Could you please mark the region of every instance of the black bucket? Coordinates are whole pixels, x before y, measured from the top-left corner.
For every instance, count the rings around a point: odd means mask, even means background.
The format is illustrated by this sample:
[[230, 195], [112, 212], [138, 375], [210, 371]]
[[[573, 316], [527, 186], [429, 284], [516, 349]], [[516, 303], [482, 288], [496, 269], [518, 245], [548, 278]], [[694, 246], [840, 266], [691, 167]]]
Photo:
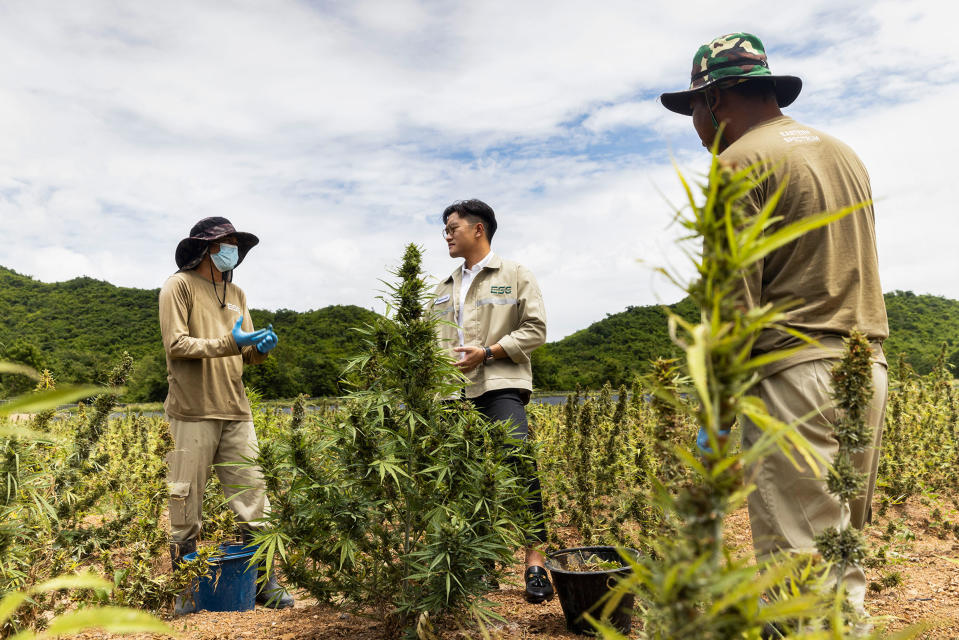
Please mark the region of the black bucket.
[[[591, 546], [564, 549], [548, 555], [546, 565], [550, 572], [565, 617], [568, 631], [580, 634], [596, 634], [593, 626], [582, 617], [587, 613], [599, 620], [604, 604], [600, 601], [611, 591], [618, 581], [631, 573], [632, 569], [622, 557], [618, 549], [611, 546]], [[619, 602], [617, 607], [605, 621], [622, 633], [628, 635], [630, 631], [634, 598], [632, 594], [625, 594]], [[618, 568], [596, 571], [569, 571], [570, 562], [584, 561], [594, 555], [600, 560], [620, 563]], [[624, 549], [625, 553], [638, 558], [638, 552], [632, 549]]]

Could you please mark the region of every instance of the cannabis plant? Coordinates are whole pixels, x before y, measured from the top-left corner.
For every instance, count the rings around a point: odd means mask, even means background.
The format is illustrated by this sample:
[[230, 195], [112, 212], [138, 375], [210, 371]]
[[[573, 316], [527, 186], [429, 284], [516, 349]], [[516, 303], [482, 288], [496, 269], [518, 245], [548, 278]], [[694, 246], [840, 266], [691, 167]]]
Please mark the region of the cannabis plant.
[[469, 607], [481, 617], [490, 613], [478, 599], [495, 562], [511, 562], [513, 550], [526, 539], [531, 526], [522, 467], [530, 458], [518, 453], [505, 424], [488, 422], [467, 403], [457, 399], [464, 382], [436, 337], [439, 320], [424, 311], [428, 297], [419, 248], [409, 245], [393, 284], [388, 284], [387, 314], [361, 330], [367, 350], [348, 363], [345, 375], [353, 390], [345, 399], [345, 416], [336, 420], [309, 419], [298, 400], [285, 438], [261, 444], [259, 457], [273, 505], [269, 518], [272, 530], [258, 536], [260, 556], [272, 561], [278, 553], [287, 579], [321, 600], [342, 599], [356, 606], [370, 606], [382, 613], [387, 636], [411, 625], [420, 613], [436, 613]]
[[[0, 507], [0, 592], [29, 589], [58, 575], [87, 570], [111, 577], [110, 590], [58, 592], [39, 590], [19, 606], [9, 621], [9, 630], [44, 627], [51, 612], [63, 612], [77, 604], [129, 605], [153, 611], [165, 609], [190, 580], [206, 570], [199, 566], [185, 567], [171, 575], [168, 571], [167, 534], [161, 523], [167, 500], [165, 455], [173, 446], [165, 420], [133, 414], [111, 419], [117, 393], [130, 370], [130, 359], [123, 357], [110, 375], [111, 388], [58, 388], [51, 374], [40, 374], [37, 392], [15, 401], [19, 411], [36, 411], [27, 436], [0, 437], [0, 472], [6, 480], [7, 491]], [[77, 411], [60, 411], [54, 420], [53, 408], [80, 395], [97, 395], [90, 407], [81, 404]]]
[[[598, 395], [592, 396], [579, 390], [570, 395], [562, 408], [536, 404], [530, 408], [531, 433], [540, 448], [541, 472], [547, 520], [552, 524], [548, 529], [552, 544], [606, 544], [643, 547], [647, 538], [655, 532], [662, 532], [663, 513], [650, 502], [658, 470], [676, 469], [663, 454], [674, 458], [672, 446], [660, 446], [657, 413], [652, 402], [647, 401], [647, 389], [637, 380], [630, 391], [625, 385], [620, 387], [617, 400], [613, 402], [611, 385], [605, 385]], [[692, 433], [689, 420], [677, 414], [669, 442], [688, 441]]]
[[[49, 493], [45, 498], [42, 481], [45, 469], [37, 468], [37, 455], [32, 446], [37, 438], [45, 438], [44, 432], [56, 406], [103, 391], [95, 387], [68, 386], [58, 390], [49, 371], [38, 374], [26, 368], [0, 362], [0, 373], [13, 371], [39, 380], [36, 391], [14, 399], [7, 406], [0, 406], [0, 421], [10, 412], [35, 411], [32, 429], [0, 422], [0, 448], [3, 452], [2, 468], [7, 488], [0, 496], [0, 581], [0, 637], [12, 636], [17, 639], [61, 637], [93, 628], [119, 633], [142, 632], [165, 633], [170, 629], [154, 616], [133, 609], [118, 607], [88, 607], [51, 618], [45, 614], [41, 619], [35, 615], [38, 603], [53, 602], [56, 596], [70, 590], [76, 595], [96, 593], [108, 601], [113, 584], [89, 574], [54, 577], [25, 588], [17, 589], [39, 573], [42, 556], [37, 553], [46, 540], [30, 527], [38, 522], [37, 512], [49, 508]], [[23, 629], [25, 621], [33, 621], [46, 630], [38, 632]]]
[[877, 489], [880, 493], [880, 514], [890, 506], [904, 502], [908, 497], [929, 491], [955, 491], [959, 486], [955, 470], [959, 464], [959, 399], [949, 367], [942, 353], [933, 371], [924, 376], [917, 375], [900, 357], [895, 380], [891, 381], [883, 437]]
[[[838, 500], [843, 513], [848, 515], [850, 502], [862, 494], [868, 477], [856, 468], [854, 456], [863, 452], [873, 444], [873, 433], [867, 421], [868, 404], [873, 396], [871, 350], [867, 337], [857, 330], [853, 330], [847, 340], [843, 356], [832, 369], [833, 397], [836, 416], [834, 433], [838, 448], [827, 477], [827, 488]], [[865, 539], [858, 529], [846, 522], [843, 526], [828, 528], [815, 537], [816, 546], [825, 560], [835, 566], [836, 590], [841, 598], [843, 594], [842, 581], [848, 566], [862, 561], [866, 553]]]

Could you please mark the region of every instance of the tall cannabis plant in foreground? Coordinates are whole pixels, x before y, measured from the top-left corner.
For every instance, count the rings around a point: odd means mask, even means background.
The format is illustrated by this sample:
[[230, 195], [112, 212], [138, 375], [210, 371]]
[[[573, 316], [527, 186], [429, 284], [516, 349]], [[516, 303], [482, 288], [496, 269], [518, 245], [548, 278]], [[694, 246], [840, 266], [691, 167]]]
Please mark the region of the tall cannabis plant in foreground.
[[484, 590], [484, 579], [496, 561], [508, 562], [530, 529], [525, 486], [516, 467], [529, 463], [529, 456], [510, 452], [518, 443], [510, 439], [506, 425], [489, 423], [467, 403], [457, 400], [463, 381], [435, 334], [439, 320], [426, 314], [427, 286], [421, 272], [421, 250], [410, 244], [386, 299], [388, 313], [361, 331], [368, 350], [350, 362], [345, 373], [354, 390], [346, 399], [346, 418], [339, 422], [309, 422], [299, 402], [294, 408], [289, 434], [278, 444], [261, 444], [260, 456], [272, 502], [271, 532], [259, 536], [261, 556], [280, 555], [287, 578], [321, 600], [342, 599], [359, 607], [370, 607], [387, 622], [383, 633], [392, 638], [401, 627], [409, 630], [417, 615], [469, 606], [482, 617], [490, 612], [474, 599]]
[[[795, 620], [825, 620], [829, 607], [809, 589], [823, 578], [810, 559], [789, 558], [757, 568], [734, 558], [724, 539], [723, 524], [725, 516], [741, 504], [752, 487], [744, 485], [743, 469], [776, 446], [798, 464], [797, 451], [811, 469], [818, 469], [807, 444], [787, 426], [771, 417], [757, 398], [747, 395], [762, 367], [792, 352], [752, 357], [752, 347], [762, 330], [776, 326], [784, 317], [784, 308], [771, 305], [748, 309], [743, 297], [742, 280], [764, 256], [814, 228], [826, 225], [857, 208], [816, 215], [787, 225], [772, 215], [781, 192], [771, 194], [762, 210], [749, 216], [739, 202], [757, 183], [753, 167], [734, 169], [720, 165], [714, 150], [707, 182], [701, 189], [704, 202], [699, 203], [687, 181], [682, 180], [689, 202], [688, 212], [677, 212], [677, 221], [689, 231], [689, 238], [702, 244], [690, 254], [699, 278], [683, 287], [701, 309], [701, 321], [694, 325], [671, 313], [669, 323], [672, 340], [686, 352], [680, 367], [689, 380], [690, 404], [674, 402], [676, 394], [660, 389], [658, 397], [675, 405], [676, 412], [689, 412], [708, 437], [709, 451], [700, 458], [677, 446], [676, 458], [689, 469], [693, 482], [675, 493], [660, 491], [659, 500], [682, 522], [677, 536], [651, 542], [657, 553], [634, 564], [633, 576], [619, 585], [617, 596], [631, 590], [637, 597], [637, 607], [644, 622], [643, 638], [760, 638], [768, 624]], [[736, 451], [726, 435], [741, 416], [749, 419], [765, 432], [757, 444], [748, 451]], [[841, 637], [842, 621], [832, 618], [832, 637]], [[776, 591], [780, 597], [760, 607], [762, 595]], [[599, 625], [605, 638], [622, 638], [615, 630]], [[826, 637], [821, 630], [805, 637]], [[608, 612], [616, 605], [615, 596], [607, 605]]]

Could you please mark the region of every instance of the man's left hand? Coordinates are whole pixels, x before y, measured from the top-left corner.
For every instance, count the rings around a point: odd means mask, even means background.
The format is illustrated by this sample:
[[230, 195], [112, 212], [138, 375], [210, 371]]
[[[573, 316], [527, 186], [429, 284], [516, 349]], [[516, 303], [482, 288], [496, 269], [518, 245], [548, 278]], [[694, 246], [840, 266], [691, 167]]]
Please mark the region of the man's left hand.
[[464, 373], [471, 371], [484, 362], [486, 358], [486, 353], [484, 348], [479, 346], [466, 346], [462, 347], [455, 347], [452, 351], [464, 354], [462, 358], [454, 364]]
[[275, 348], [278, 342], [278, 337], [273, 330], [271, 323], [268, 328], [268, 334], [256, 343], [256, 347], [259, 352], [263, 354], [267, 354]]

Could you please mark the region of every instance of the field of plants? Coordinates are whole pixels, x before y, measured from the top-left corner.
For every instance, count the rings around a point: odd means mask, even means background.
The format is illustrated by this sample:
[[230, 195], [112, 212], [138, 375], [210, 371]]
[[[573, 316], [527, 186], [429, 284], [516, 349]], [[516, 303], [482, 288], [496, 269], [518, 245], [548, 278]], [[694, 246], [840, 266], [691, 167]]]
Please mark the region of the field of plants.
[[[342, 375], [349, 393], [336, 405], [312, 406], [304, 396], [292, 402], [290, 412], [267, 406], [250, 390], [261, 453], [253, 462], [263, 467], [272, 508], [256, 557], [278, 568], [299, 601], [293, 610], [169, 617], [174, 598], [199, 574], [218, 543], [236, 537], [237, 527], [214, 477], [206, 493], [201, 558], [171, 573], [167, 545], [165, 456], [172, 446], [164, 419], [134, 413], [111, 419], [117, 390], [130, 375], [131, 358], [122, 358], [94, 401], [74, 411], [56, 412], [49, 407], [90, 389], [59, 388], [47, 372], [37, 380], [38, 393], [0, 408], [0, 617], [0, 637], [43, 637], [106, 624], [110, 631], [160, 634], [164, 617], [170, 630], [191, 638], [504, 638], [569, 637], [557, 601], [532, 606], [523, 602], [518, 550], [534, 526], [526, 506], [528, 489], [522, 478], [538, 459], [546, 510], [547, 551], [580, 544], [606, 544], [638, 550], [630, 577], [619, 583], [604, 608], [593, 610], [598, 635], [612, 639], [624, 637], [601, 620], [624, 596], [635, 598], [632, 638], [658, 638], [844, 638], [959, 638], [959, 399], [945, 352], [932, 372], [921, 376], [894, 358], [873, 524], [862, 535], [851, 529], [823, 531], [816, 552], [755, 564], [743, 504], [751, 485], [747, 471], [758, 456], [778, 448], [791, 453], [797, 464], [825, 477], [839, 499], [847, 500], [857, 482], [841, 460], [854, 453], [862, 431], [861, 410], [871, 392], [861, 373], [869, 367], [868, 344], [855, 332], [835, 372], [840, 454], [834, 471], [815, 459], [793, 429], [770, 416], [747, 391], [767, 359], [750, 358], [748, 347], [759, 332], [782, 319], [783, 308], [768, 307], [744, 312], [734, 293], [733, 281], [765, 254], [807, 230], [850, 212], [836, 212], [771, 230], [770, 211], [745, 220], [734, 205], [749, 186], [745, 172], [731, 173], [714, 164], [699, 205], [690, 188], [690, 207], [679, 219], [700, 246], [694, 253], [699, 278], [685, 289], [702, 311], [699, 324], [670, 315], [670, 332], [684, 356], [654, 361], [651, 374], [615, 389], [578, 390], [562, 405], [530, 404], [530, 442], [514, 442], [504, 424], [490, 423], [457, 397], [458, 376], [434, 338], [437, 320], [423, 311], [428, 292], [418, 248], [409, 246], [385, 296], [390, 311], [361, 330], [363, 347]], [[868, 620], [845, 605], [845, 593], [829, 576], [853, 560], [869, 569]], [[766, 434], [751, 450], [720, 436], [745, 415]], [[694, 445], [699, 428], [707, 435], [711, 451], [701, 454]], [[28, 416], [16, 422], [2, 416], [16, 412]]]
[[[106, 421], [95, 436], [96, 407], [84, 407], [72, 414], [40, 415], [30, 425], [35, 432], [45, 424], [58, 441], [26, 442], [21, 438], [4, 441], [5, 510], [2, 522], [4, 592], [20, 589], [64, 573], [88, 568], [114, 583], [111, 592], [84, 590], [40, 597], [18, 609], [10, 624], [40, 627], [50, 615], [84, 604], [110, 604], [140, 608], [168, 617], [173, 597], [191, 576], [171, 576], [167, 551], [164, 451], [169, 447], [164, 420], [133, 415]], [[956, 464], [959, 460], [956, 426], [959, 407], [951, 376], [943, 368], [921, 377], [907, 370], [899, 371], [889, 400], [875, 522], [868, 528], [869, 608], [874, 615], [893, 615], [892, 629], [917, 619], [951, 620], [951, 626], [928, 632], [928, 638], [954, 637], [959, 631], [959, 568], [948, 560], [959, 556], [959, 512]], [[673, 488], [689, 480], [689, 471], [677, 463], [668, 442], [690, 450], [697, 431], [692, 423], [651, 400], [647, 388], [639, 385], [631, 389], [609, 389], [559, 405], [532, 404], [529, 411], [541, 465], [551, 549], [587, 543], [614, 543], [654, 552], [658, 537], [670, 530], [669, 516], [652, 501], [654, 478]], [[201, 613], [174, 620], [169, 625], [193, 638], [264, 637], [278, 629], [276, 637], [382, 637], [383, 619], [363, 617], [377, 608], [368, 598], [314, 597], [306, 583], [297, 581], [299, 602], [294, 610], [225, 614]], [[505, 621], [490, 620], [486, 626], [497, 637], [567, 637], [558, 601], [536, 606], [523, 602], [519, 559], [507, 567], [499, 589], [481, 592]], [[256, 423], [262, 443], [287, 442], [297, 420], [299, 433], [312, 440], [342, 429], [350, 416], [343, 410], [317, 409], [302, 414], [258, 409]], [[204, 538], [211, 546], [234, 535], [234, 521], [213, 478], [208, 492]], [[744, 508], [727, 515], [726, 543], [733, 557], [751, 561], [750, 535]], [[474, 619], [462, 610], [434, 621], [437, 637], [462, 637], [461, 624], [475, 637], [483, 637]], [[69, 462], [84, 457], [103, 463], [97, 472]], [[70, 491], [62, 491], [70, 473], [79, 474]], [[296, 540], [288, 541], [291, 552], [299, 546]], [[355, 587], [338, 585], [347, 594]]]

